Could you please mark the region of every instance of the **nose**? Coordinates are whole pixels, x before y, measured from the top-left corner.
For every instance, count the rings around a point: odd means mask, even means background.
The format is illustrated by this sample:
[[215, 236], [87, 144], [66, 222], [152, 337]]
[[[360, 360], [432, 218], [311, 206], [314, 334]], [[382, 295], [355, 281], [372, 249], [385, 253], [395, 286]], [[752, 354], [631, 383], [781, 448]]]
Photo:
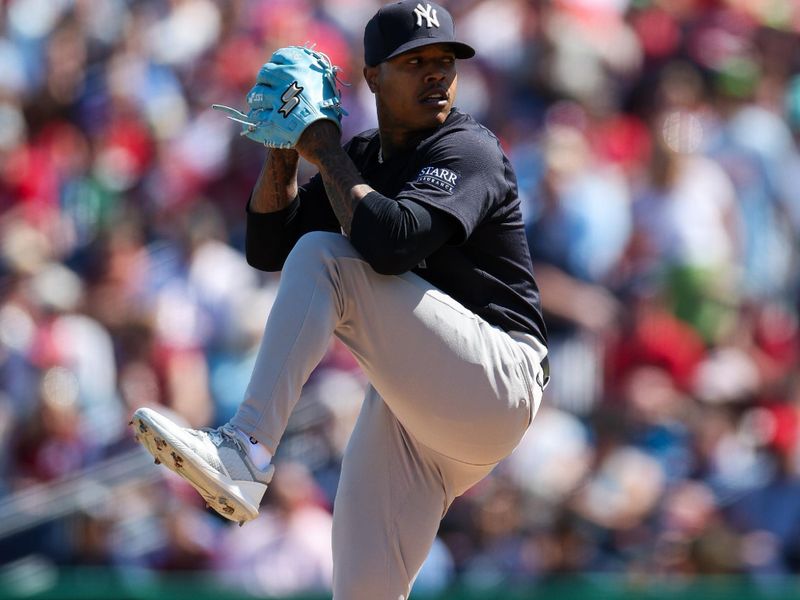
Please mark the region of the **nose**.
[[443, 67], [437, 66], [433, 66], [426, 74], [424, 79], [426, 83], [432, 83], [443, 80], [446, 76], [446, 71]]

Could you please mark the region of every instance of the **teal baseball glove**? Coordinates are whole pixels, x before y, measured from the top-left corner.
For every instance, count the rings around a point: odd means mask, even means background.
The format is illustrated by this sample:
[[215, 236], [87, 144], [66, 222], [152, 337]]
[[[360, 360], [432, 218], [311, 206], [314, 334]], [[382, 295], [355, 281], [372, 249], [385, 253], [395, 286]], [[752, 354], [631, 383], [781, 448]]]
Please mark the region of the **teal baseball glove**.
[[270, 60], [261, 67], [254, 86], [247, 94], [248, 114], [227, 106], [215, 104], [211, 107], [224, 112], [227, 117], [242, 124], [241, 135], [266, 146], [274, 148], [293, 148], [304, 130], [312, 123], [321, 119], [332, 120], [341, 130], [341, 116], [347, 112], [341, 107], [338, 74], [339, 68], [333, 65], [326, 55], [307, 46], [289, 46], [275, 51]]

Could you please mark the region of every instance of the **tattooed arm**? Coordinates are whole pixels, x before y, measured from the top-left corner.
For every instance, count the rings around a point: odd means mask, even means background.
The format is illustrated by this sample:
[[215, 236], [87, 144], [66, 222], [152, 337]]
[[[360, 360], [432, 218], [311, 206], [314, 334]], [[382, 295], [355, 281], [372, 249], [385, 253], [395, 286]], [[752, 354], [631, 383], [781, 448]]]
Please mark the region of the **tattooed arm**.
[[[357, 171], [344, 150], [339, 145], [339, 131], [331, 124], [332, 133], [310, 137], [304, 132], [303, 139], [310, 139], [308, 146], [315, 150], [303, 155], [320, 168], [321, 176], [313, 178], [302, 188], [298, 186], [298, 165], [301, 149], [273, 149], [269, 150], [251, 195], [247, 209], [247, 222], [245, 247], [248, 263], [259, 269], [267, 271], [279, 271], [297, 241], [306, 233], [312, 231], [338, 231], [343, 228], [349, 236], [353, 208], [342, 199], [348, 196], [342, 184], [322, 177], [323, 173], [331, 172], [335, 173], [344, 172], [358, 177]], [[317, 155], [331, 158], [331, 164], [325, 168], [315, 159]], [[349, 164], [349, 168], [338, 166], [343, 158]], [[322, 124], [309, 129], [325, 132]], [[336, 204], [331, 198], [341, 199]], [[343, 189], [337, 195], [336, 189]]]
[[255, 213], [268, 213], [280, 211], [288, 206], [297, 195], [298, 191], [297, 179], [299, 156], [295, 150], [270, 149], [258, 179], [254, 187], [250, 203], [250, 210]]
[[297, 147], [299, 152], [308, 160], [318, 168], [323, 180], [330, 204], [345, 234], [350, 237], [353, 215], [357, 204], [368, 194], [374, 191], [363, 179], [350, 158], [340, 144], [339, 132], [333, 123], [323, 121], [308, 128], [303, 134]]

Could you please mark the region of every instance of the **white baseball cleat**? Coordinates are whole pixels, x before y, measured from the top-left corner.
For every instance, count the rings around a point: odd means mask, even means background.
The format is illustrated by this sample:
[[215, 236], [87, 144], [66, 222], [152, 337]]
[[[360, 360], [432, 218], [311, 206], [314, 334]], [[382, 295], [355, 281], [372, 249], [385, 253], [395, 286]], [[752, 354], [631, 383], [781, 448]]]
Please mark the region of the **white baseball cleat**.
[[136, 439], [153, 455], [156, 464], [162, 464], [188, 481], [203, 497], [208, 505], [224, 517], [241, 524], [257, 517], [261, 500], [274, 473], [273, 464], [263, 471], [255, 467], [231, 426], [227, 424], [215, 429], [205, 428], [198, 430], [180, 427], [164, 416], [149, 408], [136, 409], [131, 423]]

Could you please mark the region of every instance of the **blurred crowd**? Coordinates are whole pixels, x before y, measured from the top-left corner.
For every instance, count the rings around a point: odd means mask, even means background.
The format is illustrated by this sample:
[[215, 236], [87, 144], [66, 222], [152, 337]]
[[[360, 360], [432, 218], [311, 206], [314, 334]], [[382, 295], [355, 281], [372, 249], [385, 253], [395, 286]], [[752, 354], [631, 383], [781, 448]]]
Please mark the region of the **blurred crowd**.
[[[800, 153], [800, 4], [792, 0], [450, 0], [460, 36], [478, 50], [476, 59], [459, 63], [459, 105], [497, 133], [516, 169], [531, 251], [550, 330], [552, 380], [533, 427], [513, 456], [450, 508], [417, 587], [436, 591], [458, 578], [474, 586], [533, 583], [561, 573], [611, 572], [636, 580], [738, 572], [755, 578], [800, 572]], [[231, 417], [242, 398], [279, 276], [255, 271], [243, 259], [244, 206], [266, 153], [209, 106], [217, 102], [240, 107], [260, 65], [280, 46], [313, 42], [344, 70], [345, 137], [375, 125], [375, 104], [361, 77], [363, 25], [381, 3], [368, 0], [4, 0], [0, 2], [0, 513], [0, 520], [25, 519], [26, 506], [7, 502], [31, 489], [52, 490], [71, 477], [85, 490], [74, 511], [55, 520], [41, 519], [0, 539], [0, 562], [35, 555], [55, 565], [98, 565], [149, 572], [204, 569], [231, 587], [262, 595], [328, 589], [331, 574], [330, 527], [339, 463], [365, 382], [348, 351], [335, 342], [307, 385], [276, 459], [279, 465], [260, 518], [240, 530], [217, 518], [182, 480], [151, 468], [113, 485], [92, 475], [111, 459], [140, 452], [125, 425], [133, 409], [158, 406], [194, 427], [219, 425]]]

